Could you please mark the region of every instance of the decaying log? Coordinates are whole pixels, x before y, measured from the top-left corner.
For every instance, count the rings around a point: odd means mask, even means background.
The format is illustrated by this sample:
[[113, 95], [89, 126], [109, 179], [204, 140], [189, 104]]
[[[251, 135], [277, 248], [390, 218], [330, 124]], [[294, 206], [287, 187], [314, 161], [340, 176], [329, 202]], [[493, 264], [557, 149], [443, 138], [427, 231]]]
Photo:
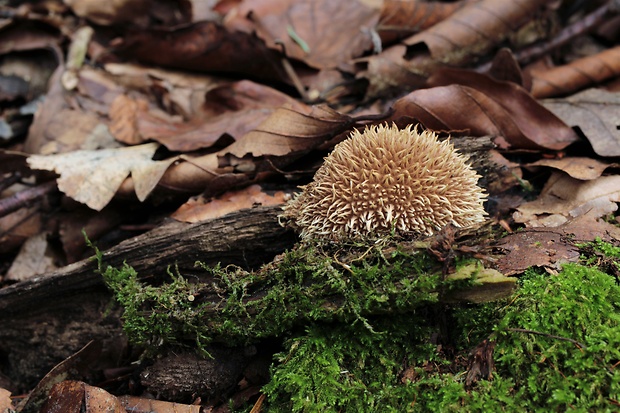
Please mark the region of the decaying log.
[[[47, 275], [0, 289], [0, 372], [27, 390], [57, 363], [74, 353], [91, 340], [104, 340], [103, 347], [118, 358], [123, 336], [118, 313], [110, 313], [112, 296], [104, 284], [101, 275], [96, 272], [97, 264], [91, 260], [84, 260]], [[143, 276], [164, 275], [170, 266], [177, 266], [183, 275], [197, 272], [194, 263], [199, 260], [208, 265], [233, 264], [246, 268], [254, 268], [294, 245], [297, 238], [292, 231], [281, 227], [277, 220], [280, 207], [262, 207], [238, 212], [215, 220], [191, 225], [174, 222], [122, 243], [104, 253], [104, 263], [120, 268], [125, 262], [131, 265]]]

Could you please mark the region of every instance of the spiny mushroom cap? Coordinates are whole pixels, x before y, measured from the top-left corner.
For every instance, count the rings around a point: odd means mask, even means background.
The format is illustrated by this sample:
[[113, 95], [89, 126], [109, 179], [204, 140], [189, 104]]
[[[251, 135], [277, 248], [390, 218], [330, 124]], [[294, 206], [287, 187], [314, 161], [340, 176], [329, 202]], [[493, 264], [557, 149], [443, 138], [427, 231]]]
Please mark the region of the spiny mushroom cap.
[[400, 131], [396, 125], [369, 126], [363, 133], [355, 130], [348, 139], [337, 145], [316, 173], [313, 182], [302, 187], [302, 192], [285, 206], [283, 216], [300, 229], [300, 234], [303, 239], [313, 238], [335, 240], [371, 238], [384, 236], [394, 232], [399, 234], [414, 233], [430, 235], [449, 224], [459, 227], [465, 227], [484, 220], [483, 202], [486, 196], [477, 184], [479, 176], [467, 163], [467, 158], [459, 154], [448, 141], [439, 142], [436, 135], [430, 131], [419, 132], [410, 126]]

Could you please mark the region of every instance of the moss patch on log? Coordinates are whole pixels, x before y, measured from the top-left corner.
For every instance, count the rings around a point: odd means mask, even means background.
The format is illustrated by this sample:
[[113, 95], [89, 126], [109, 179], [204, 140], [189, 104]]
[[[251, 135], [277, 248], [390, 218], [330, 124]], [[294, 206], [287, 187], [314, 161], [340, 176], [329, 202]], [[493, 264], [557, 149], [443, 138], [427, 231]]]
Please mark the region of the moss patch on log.
[[[437, 302], [439, 292], [448, 288], [442, 279], [440, 266], [422, 250], [406, 251], [395, 246], [377, 245], [352, 245], [335, 249], [306, 245], [302, 245], [282, 255], [256, 272], [248, 272], [237, 267], [219, 268], [204, 267], [205, 277], [199, 280], [185, 277], [171, 272], [169, 281], [159, 285], [149, 285], [128, 265], [118, 269], [110, 267], [101, 270], [105, 281], [115, 294], [117, 300], [124, 308], [124, 329], [133, 343], [152, 349], [165, 345], [193, 344], [202, 350], [212, 341], [230, 345], [244, 344], [264, 338], [278, 336], [294, 327], [317, 321], [328, 322], [357, 323], [372, 331], [368, 317], [380, 314], [400, 314], [409, 312], [423, 305]], [[450, 287], [468, 285], [472, 278], [449, 283]]]

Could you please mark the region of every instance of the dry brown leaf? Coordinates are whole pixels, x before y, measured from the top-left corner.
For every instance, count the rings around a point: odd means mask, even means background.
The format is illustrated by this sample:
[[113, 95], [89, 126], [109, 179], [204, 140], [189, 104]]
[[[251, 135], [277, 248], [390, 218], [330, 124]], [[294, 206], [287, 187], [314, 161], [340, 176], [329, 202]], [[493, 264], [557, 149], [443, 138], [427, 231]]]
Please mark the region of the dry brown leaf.
[[508, 36], [529, 20], [534, 13], [551, 0], [542, 1], [536, 0], [524, 0], [505, 2], [493, 0], [483, 0], [463, 7], [449, 17], [426, 30], [408, 38], [401, 44], [390, 47], [380, 54], [367, 59], [367, 70], [359, 75], [368, 79], [370, 84], [367, 93], [371, 96], [381, 95], [391, 90], [401, 90], [421, 86], [425, 78], [439, 68], [446, 66], [462, 66], [474, 61], [502, 43]]
[[620, 156], [620, 96], [616, 93], [612, 93], [599, 89], [590, 89], [562, 99], [551, 99], [543, 101], [544, 106], [570, 126], [575, 126], [581, 129], [592, 146], [597, 155], [605, 157], [611, 157]]
[[233, 30], [243, 30], [249, 33], [255, 32], [270, 47], [281, 52], [283, 44], [286, 56], [303, 61], [312, 67], [321, 69], [336, 68], [361, 55], [365, 52], [373, 49], [372, 31], [379, 17], [379, 10], [367, 6], [356, 0], [343, 1], [323, 0], [308, 1], [304, 0], [294, 0], [278, 1], [246, 0], [241, 2], [238, 8], [230, 12], [224, 26]]
[[129, 396], [119, 396], [118, 398], [127, 411], [133, 413], [210, 413], [211, 411], [209, 407], [197, 405], [192, 405], [182, 404], [148, 398]]
[[385, 0], [383, 3], [379, 21], [376, 28], [377, 32], [380, 36], [384, 44], [392, 42], [422, 31], [445, 19], [456, 11], [464, 7], [469, 3], [480, 1], [481, 0], [462, 0], [451, 3], [432, 2], [428, 2], [416, 0], [409, 1], [395, 0]]
[[84, 413], [126, 413], [126, 410], [117, 398], [103, 389], [85, 384], [84, 385], [85, 392], [84, 397]]
[[278, 109], [255, 129], [246, 134], [239, 140], [220, 152], [220, 156], [233, 155], [239, 159], [251, 153], [252, 157], [267, 156], [284, 156], [309, 151], [333, 136], [349, 128], [353, 123], [352, 117], [339, 113], [326, 106], [314, 106], [302, 112], [285, 107]]
[[218, 77], [184, 71], [167, 70], [162, 68], [142, 66], [133, 64], [109, 63], [104, 66], [105, 71], [115, 83], [133, 92], [145, 94], [145, 100], [153, 97], [153, 91], [157, 91], [159, 103], [165, 111], [179, 115], [184, 119], [190, 119], [201, 114], [205, 103], [205, 94], [222, 83], [229, 84]]
[[443, 131], [458, 134], [480, 136], [489, 135], [510, 137], [511, 141], [527, 141], [519, 129], [514, 120], [501, 105], [488, 96], [472, 88], [460, 85], [449, 86], [415, 90], [397, 101], [393, 106], [394, 112], [390, 118], [401, 126], [411, 123], [420, 122], [427, 128], [437, 131]]
[[589, 242], [598, 237], [606, 241], [611, 242], [620, 240], [620, 228], [604, 221], [590, 216], [582, 215], [555, 228], [531, 228], [510, 234], [500, 240], [497, 246], [505, 251], [505, 255], [496, 262], [497, 268], [506, 275], [519, 274], [531, 267], [550, 267], [557, 270], [563, 262], [577, 262], [580, 256], [579, 251], [575, 244], [582, 242]]
[[[442, 69], [435, 72], [428, 80], [429, 86], [442, 86], [458, 84], [476, 89], [492, 99], [504, 109], [506, 113], [518, 128], [521, 133], [515, 136], [503, 135], [506, 141], [513, 147], [524, 149], [537, 149], [542, 148], [554, 150], [561, 150], [579, 139], [576, 133], [561, 120], [539, 103], [522, 87], [512, 82], [496, 80], [486, 75], [469, 70], [449, 69]], [[472, 109], [467, 106], [461, 106], [462, 110], [467, 113]], [[455, 102], [456, 106], [461, 102]]]
[[247, 33], [231, 31], [214, 22], [198, 22], [173, 28], [162, 28], [143, 30], [128, 30], [122, 39], [118, 39], [114, 46], [119, 54], [129, 59], [166, 67], [180, 68], [206, 72], [248, 75], [254, 78], [282, 81], [289, 79], [282, 67], [279, 54], [271, 50], [257, 37]]
[[[152, 139], [166, 146], [169, 150], [187, 152], [203, 148], [216, 147], [224, 147], [254, 129], [278, 108], [285, 105], [300, 111], [306, 110], [308, 106], [270, 87], [258, 84], [249, 80], [244, 80], [212, 88], [205, 94], [201, 109], [185, 122], [177, 116], [171, 116], [160, 111], [149, 110], [147, 106], [142, 106], [135, 114], [135, 132], [143, 139]], [[128, 117], [127, 111], [121, 111], [121, 116]]]
[[548, 229], [542, 230], [534, 228], [527, 230], [513, 233], [506, 236], [497, 244], [498, 248], [503, 249], [506, 253], [496, 261], [496, 268], [503, 274], [507, 276], [519, 274], [532, 267], [547, 267], [556, 270], [560, 270], [562, 264], [568, 262], [577, 262], [580, 255], [578, 248], [571, 242], [567, 242], [568, 237], [559, 229]]
[[[83, 383], [75, 381], [63, 388], [62, 384], [67, 380], [80, 380], [92, 373], [92, 367], [96, 362], [101, 361], [102, 347], [101, 341], [91, 341], [78, 351], [56, 365], [39, 382], [36, 386], [20, 404], [21, 411], [26, 412], [55, 413], [59, 412], [68, 413], [74, 412], [80, 413], [84, 397]], [[52, 391], [56, 385], [62, 385], [57, 389], [62, 390], [68, 399], [60, 398], [51, 403], [50, 399]], [[76, 344], [66, 343], [73, 348]]]
[[148, 25], [152, 19], [158, 26], [173, 26], [188, 22], [191, 14], [189, 0], [183, 0], [171, 2], [167, 1], [145, 0], [112, 0], [108, 1], [90, 0], [64, 0], [64, 3], [71, 7], [75, 14], [102, 26], [128, 24], [144, 26]]
[[65, 91], [60, 80], [64, 69], [60, 66], [50, 81], [50, 89], [45, 100], [38, 109], [24, 145], [24, 150], [29, 153], [46, 154], [67, 152], [78, 149], [92, 149], [100, 147], [112, 147], [116, 144], [107, 127], [107, 120], [101, 113], [107, 113], [108, 104], [123, 91], [120, 87], [91, 69], [83, 68], [78, 74], [79, 83], [76, 91]]
[[98, 211], [107, 205], [113, 197], [127, 176], [131, 174], [135, 187], [135, 192], [139, 200], [143, 201], [157, 184], [164, 173], [175, 159], [173, 158], [163, 161], [153, 161], [152, 158], [159, 145], [155, 143], [151, 143], [132, 147], [91, 151], [74, 151], [70, 153], [46, 156], [34, 155], [28, 158], [29, 165], [34, 169], [54, 171], [60, 175], [58, 179], [58, 189], [70, 197]]
[[148, 102], [142, 99], [133, 99], [124, 94], [116, 96], [109, 109], [109, 115], [110, 119], [109, 130], [112, 135], [119, 141], [129, 145], [134, 145], [142, 143], [146, 140], [140, 134], [137, 127], [137, 119], [139, 112], [146, 112], [148, 109]]
[[81, 412], [88, 413], [126, 413], [126, 411], [118, 399], [103, 389], [91, 386], [83, 382], [66, 380], [56, 384], [52, 388], [50, 392], [49, 397], [42, 409], [40, 413], [55, 413], [61, 411], [64, 413], [77, 413]]
[[535, 162], [524, 165], [525, 166], [544, 166], [562, 170], [575, 179], [584, 180], [591, 180], [600, 177], [606, 168], [618, 166], [616, 164], [612, 164], [600, 161], [596, 159], [587, 157], [567, 157], [559, 159], [542, 159]]
[[566, 95], [568, 94], [616, 77], [620, 76], [620, 45], [603, 51], [595, 55], [576, 60], [566, 65], [555, 67], [545, 71], [539, 70], [532, 70], [530, 73], [532, 77], [532, 95], [538, 98], [543, 98]]
[[554, 172], [549, 179], [537, 200], [520, 205], [513, 216], [515, 222], [524, 224], [529, 227], [555, 227], [577, 217], [584, 215], [594, 218], [599, 218], [614, 212], [619, 208], [616, 202], [620, 202], [620, 175], [602, 176], [592, 180], [584, 181], [578, 180], [560, 172]]
[[109, 1], [87, 0], [64, 0], [64, 3], [71, 7], [75, 14], [90, 20], [101, 25], [108, 25], [122, 23], [126, 23], [145, 15], [152, 1], [150, 0], [113, 0]]
[[27, 208], [22, 208], [10, 214], [0, 218], [0, 253], [12, 252], [19, 248], [27, 239], [36, 234], [43, 228], [43, 219], [38, 207], [31, 207]]
[[282, 204], [287, 201], [289, 197], [286, 193], [279, 191], [271, 195], [262, 191], [261, 185], [252, 185], [239, 191], [228, 192], [217, 198], [212, 200], [205, 200], [204, 198], [192, 199], [181, 206], [171, 217], [180, 221], [192, 223], [203, 221], [216, 218], [238, 210], [251, 208], [260, 205], [266, 206]]

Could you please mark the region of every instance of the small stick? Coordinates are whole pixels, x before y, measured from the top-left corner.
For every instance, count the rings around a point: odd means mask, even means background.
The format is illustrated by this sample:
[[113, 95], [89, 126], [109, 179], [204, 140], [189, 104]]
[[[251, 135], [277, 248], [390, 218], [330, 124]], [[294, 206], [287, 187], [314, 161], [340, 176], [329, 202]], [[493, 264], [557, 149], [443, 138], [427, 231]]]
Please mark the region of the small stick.
[[50, 181], [31, 188], [27, 189], [4, 199], [0, 200], [0, 217], [3, 217], [23, 207], [30, 205], [32, 202], [41, 198], [57, 189], [57, 185], [56, 181]]

